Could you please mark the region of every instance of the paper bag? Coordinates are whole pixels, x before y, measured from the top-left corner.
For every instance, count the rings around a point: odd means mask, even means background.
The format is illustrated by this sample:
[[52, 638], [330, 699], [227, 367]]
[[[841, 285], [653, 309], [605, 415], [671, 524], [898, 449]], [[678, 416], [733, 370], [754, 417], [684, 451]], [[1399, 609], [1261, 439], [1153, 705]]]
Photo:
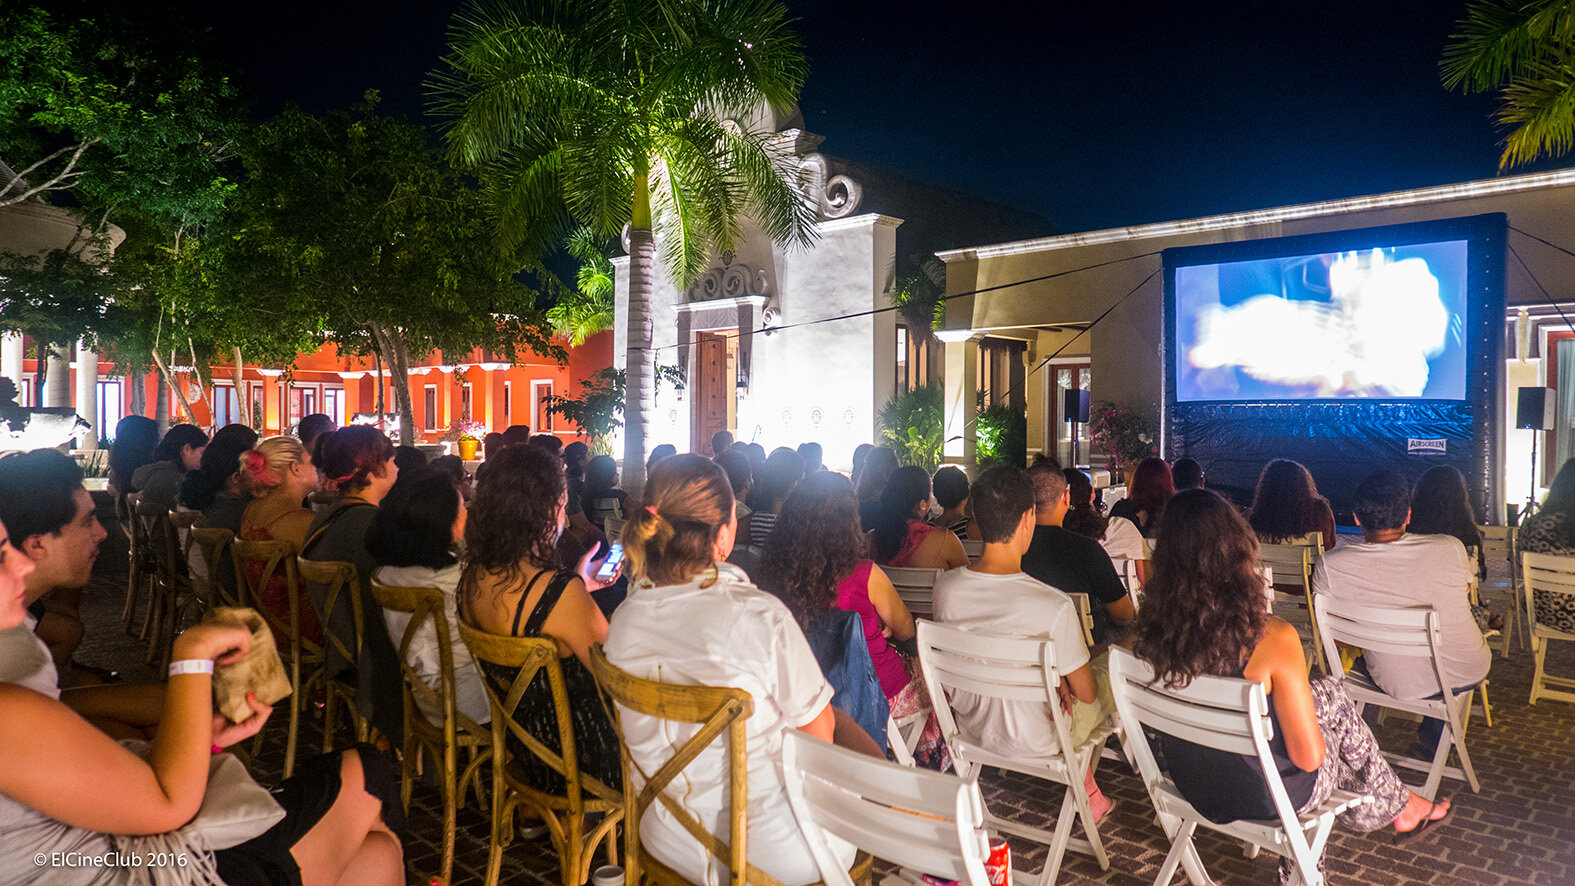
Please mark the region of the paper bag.
[[251, 636], [250, 651], [237, 662], [216, 665], [212, 680], [215, 710], [234, 723], [252, 716], [252, 710], [245, 700], [252, 693], [261, 704], [270, 705], [289, 696], [292, 688], [269, 627], [259, 613], [252, 609], [219, 607], [212, 610], [204, 620], [209, 623], [240, 626], [248, 630]]

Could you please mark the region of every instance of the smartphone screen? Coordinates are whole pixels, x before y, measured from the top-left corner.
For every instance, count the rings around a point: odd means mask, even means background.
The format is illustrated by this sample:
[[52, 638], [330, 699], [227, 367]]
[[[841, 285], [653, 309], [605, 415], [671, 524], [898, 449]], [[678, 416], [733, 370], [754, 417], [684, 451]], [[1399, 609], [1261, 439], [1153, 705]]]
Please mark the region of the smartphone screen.
[[615, 576], [623, 558], [623, 547], [621, 542], [613, 542], [605, 561], [596, 574], [597, 578], [604, 581], [610, 580]]

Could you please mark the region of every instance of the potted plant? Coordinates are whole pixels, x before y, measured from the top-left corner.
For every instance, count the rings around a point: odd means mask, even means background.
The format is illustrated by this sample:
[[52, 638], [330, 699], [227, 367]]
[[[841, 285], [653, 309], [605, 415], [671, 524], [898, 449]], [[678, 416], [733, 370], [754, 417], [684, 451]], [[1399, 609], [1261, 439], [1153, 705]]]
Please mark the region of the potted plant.
[[446, 442], [456, 443], [460, 457], [467, 462], [475, 460], [480, 443], [480, 439], [486, 428], [483, 423], [470, 419], [456, 418], [442, 439]]
[[1131, 475], [1143, 459], [1157, 454], [1156, 437], [1152, 423], [1146, 416], [1129, 410], [1108, 401], [1101, 401], [1091, 410], [1089, 428], [1091, 442], [1106, 456], [1112, 476], [1122, 476], [1129, 486]]
[[894, 394], [880, 410], [881, 434], [902, 465], [917, 465], [932, 473], [938, 465], [942, 449], [944, 417], [944, 393], [939, 383], [916, 388]]

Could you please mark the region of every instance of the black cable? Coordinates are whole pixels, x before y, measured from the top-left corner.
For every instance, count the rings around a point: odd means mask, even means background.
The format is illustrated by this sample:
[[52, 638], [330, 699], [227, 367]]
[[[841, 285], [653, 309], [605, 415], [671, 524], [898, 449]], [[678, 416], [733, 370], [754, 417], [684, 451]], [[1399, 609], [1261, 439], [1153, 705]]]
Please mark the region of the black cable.
[[[1559, 304], [1540, 282], [1529, 266], [1512, 245], [1506, 243], [1508, 248], [1534, 283], [1542, 293], [1545, 300], [1554, 308], [1570, 330], [1575, 332], [1575, 326], [1565, 314]], [[1509, 229], [1572, 257], [1575, 257], [1575, 252], [1555, 244], [1517, 228], [1512, 225], [1506, 225]]]
[[[1138, 259], [1159, 255], [1159, 251], [1154, 251], [1075, 268], [1018, 281], [1011, 282], [941, 297], [938, 301], [944, 302], [1030, 284]], [[741, 330], [721, 334], [725, 338], [741, 338], [763, 333], [771, 333], [818, 324], [865, 317], [901, 310], [898, 306], [889, 306], [850, 314], [804, 321], [779, 326], [763, 327], [747, 331]], [[697, 338], [689, 342], [630, 349], [654, 352], [687, 345], [694, 346], [699, 342]]]

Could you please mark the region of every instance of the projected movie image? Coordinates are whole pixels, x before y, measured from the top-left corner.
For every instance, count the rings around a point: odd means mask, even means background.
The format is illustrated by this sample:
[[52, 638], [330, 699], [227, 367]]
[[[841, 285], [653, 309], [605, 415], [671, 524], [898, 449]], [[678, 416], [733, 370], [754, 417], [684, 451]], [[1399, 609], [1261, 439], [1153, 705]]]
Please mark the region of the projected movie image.
[[1175, 271], [1175, 374], [1177, 401], [1340, 399], [1465, 399], [1467, 353], [1465, 337], [1467, 240], [1177, 267]]

